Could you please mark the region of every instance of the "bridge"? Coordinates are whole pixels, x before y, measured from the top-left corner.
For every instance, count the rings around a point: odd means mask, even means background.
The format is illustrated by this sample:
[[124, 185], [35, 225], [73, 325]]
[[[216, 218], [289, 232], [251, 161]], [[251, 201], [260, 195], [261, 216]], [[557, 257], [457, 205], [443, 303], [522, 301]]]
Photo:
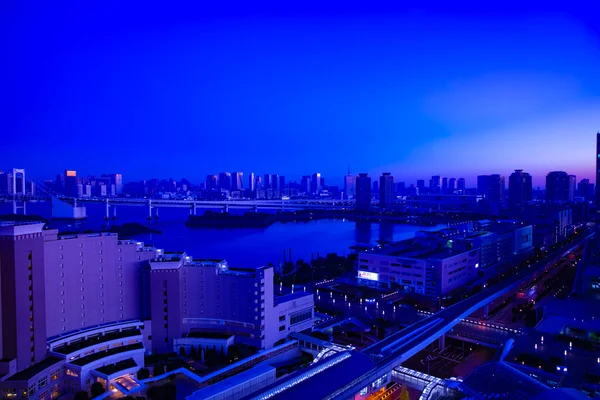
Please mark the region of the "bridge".
[[403, 362], [425, 348], [430, 343], [446, 334], [469, 315], [488, 304], [495, 299], [515, 289], [524, 281], [533, 277], [533, 275], [552, 264], [556, 260], [562, 258], [593, 237], [595, 233], [591, 232], [566, 245], [543, 260], [536, 263], [501, 282], [473, 296], [436, 313], [364, 349], [363, 353], [369, 356], [375, 363], [375, 367], [358, 378], [348, 383], [325, 398], [330, 399], [344, 399], [351, 398], [373, 382], [388, 374]]

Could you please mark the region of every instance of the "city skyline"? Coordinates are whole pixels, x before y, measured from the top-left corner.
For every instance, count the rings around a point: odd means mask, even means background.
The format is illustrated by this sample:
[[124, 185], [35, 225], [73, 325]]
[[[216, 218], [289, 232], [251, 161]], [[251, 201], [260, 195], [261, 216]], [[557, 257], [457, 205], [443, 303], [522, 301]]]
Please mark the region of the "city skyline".
[[[37, 177], [55, 163], [58, 171], [73, 167], [90, 174], [102, 163], [105, 170], [120, 170], [132, 181], [151, 176], [200, 179], [213, 171], [276, 171], [282, 175], [299, 177], [314, 170], [341, 183], [348, 163], [356, 173], [367, 172], [373, 177], [387, 171], [407, 182], [437, 174], [466, 178], [471, 183], [478, 174], [508, 174], [516, 168], [530, 172], [534, 186], [542, 186], [547, 172], [560, 169], [580, 177], [594, 178], [593, 164], [588, 161], [594, 144], [590, 136], [600, 127], [599, 84], [594, 75], [600, 59], [597, 28], [581, 14], [534, 14], [526, 7], [494, 14], [491, 9], [401, 9], [305, 9], [268, 6], [229, 12], [218, 8], [153, 10], [127, 6], [117, 14], [80, 5], [69, 7], [54, 6], [30, 11], [16, 6], [4, 13], [5, 53], [13, 62], [2, 65], [8, 101], [2, 109], [7, 136], [3, 144], [4, 164], [22, 166]], [[158, 153], [154, 163], [142, 162]], [[53, 148], [53, 158], [48, 160], [47, 149]]]

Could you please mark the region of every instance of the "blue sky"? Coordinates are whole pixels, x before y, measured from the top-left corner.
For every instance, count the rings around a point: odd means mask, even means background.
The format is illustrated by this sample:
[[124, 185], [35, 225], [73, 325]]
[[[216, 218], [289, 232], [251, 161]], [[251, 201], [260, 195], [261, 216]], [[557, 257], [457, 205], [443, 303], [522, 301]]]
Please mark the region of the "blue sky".
[[0, 49], [5, 57], [0, 69], [2, 137], [0, 162], [2, 168], [23, 167], [38, 178], [50, 177], [69, 167], [83, 174], [122, 172], [126, 181], [151, 177], [202, 179], [208, 173], [232, 171], [281, 173], [292, 179], [317, 171], [339, 183], [349, 164], [353, 172], [379, 173], [387, 171], [408, 182], [435, 174], [467, 178], [473, 185], [477, 173], [509, 173], [516, 167], [532, 172], [535, 185], [541, 185], [548, 170], [562, 170], [593, 179], [595, 134], [600, 128], [600, 32], [591, 7], [579, 12], [530, 6], [444, 6], [407, 5], [403, 6], [296, 3], [255, 3], [250, 7], [228, 2], [210, 9], [200, 2], [156, 7], [143, 3], [80, 2], [33, 6], [9, 1], [0, 5]]

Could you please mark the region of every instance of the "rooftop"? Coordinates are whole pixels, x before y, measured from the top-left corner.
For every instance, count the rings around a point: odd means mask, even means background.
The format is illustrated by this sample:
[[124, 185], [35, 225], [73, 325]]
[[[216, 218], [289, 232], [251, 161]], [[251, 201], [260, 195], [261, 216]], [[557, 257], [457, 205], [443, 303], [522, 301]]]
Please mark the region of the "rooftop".
[[228, 339], [232, 337], [232, 335], [223, 333], [215, 332], [194, 331], [190, 331], [185, 337], [194, 338], [218, 339]]
[[135, 329], [125, 329], [119, 332], [119, 331], [107, 333], [103, 335], [97, 334], [91, 337], [84, 339], [78, 340], [68, 344], [56, 347], [51, 351], [57, 352], [63, 354], [69, 354], [87, 347], [106, 342], [117, 339], [141, 335], [141, 330], [133, 328]]
[[32, 378], [36, 375], [53, 366], [63, 361], [62, 359], [55, 357], [49, 357], [13, 375], [6, 380], [9, 381], [26, 381]]
[[135, 367], [137, 367], [137, 363], [131, 358], [112, 364], [106, 365], [95, 369], [95, 371], [105, 375], [110, 375], [123, 370]]
[[131, 345], [121, 346], [107, 350], [103, 351], [96, 352], [84, 357], [78, 359], [67, 361], [71, 364], [78, 366], [83, 366], [100, 359], [113, 355], [129, 351], [136, 350], [143, 350], [144, 348], [143, 343], [136, 343]]
[[313, 294], [311, 293], [306, 292], [300, 291], [302, 292], [297, 292], [285, 295], [280, 295], [282, 296], [275, 295], [274, 302], [275, 306], [282, 303], [295, 300], [301, 298], [311, 296], [312, 298]]

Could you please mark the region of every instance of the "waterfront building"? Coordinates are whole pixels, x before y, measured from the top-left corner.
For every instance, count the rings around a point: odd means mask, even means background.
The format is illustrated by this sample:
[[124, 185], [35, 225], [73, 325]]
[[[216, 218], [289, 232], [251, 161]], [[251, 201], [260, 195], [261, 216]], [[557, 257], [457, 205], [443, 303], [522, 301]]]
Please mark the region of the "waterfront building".
[[504, 176], [497, 174], [493, 174], [491, 175], [481, 175], [477, 177], [477, 194], [482, 195], [492, 203], [498, 203], [504, 200], [505, 180]]
[[75, 170], [66, 170], [64, 174], [64, 194], [69, 197], [78, 197], [79, 193], [78, 187], [80, 183]]
[[231, 190], [238, 190], [238, 191], [243, 189], [243, 173], [241, 172], [233, 172], [231, 176]]
[[448, 181], [448, 192], [451, 194], [453, 194], [456, 189], [456, 178], [450, 178]]
[[279, 191], [283, 194], [285, 190], [286, 187], [285, 176], [279, 176], [278, 179], [278, 187]]
[[217, 175], [207, 175], [206, 180], [206, 190], [209, 191], [213, 191], [218, 189], [218, 179]]
[[509, 176], [509, 194], [508, 196], [509, 206], [513, 208], [519, 208], [524, 207], [525, 203], [532, 200], [532, 178], [530, 174], [522, 171], [524, 170], [517, 169]]
[[464, 191], [466, 189], [466, 185], [465, 180], [464, 178], [459, 178], [457, 181], [457, 190], [462, 191]]
[[380, 188], [380, 208], [386, 208], [390, 207], [393, 203], [394, 199], [394, 183], [393, 176], [388, 172], [382, 174], [379, 181], [380, 181], [379, 190]]
[[301, 181], [301, 186], [300, 190], [307, 195], [309, 195], [311, 191], [311, 177], [308, 175], [304, 175], [306, 176], [302, 176]]
[[311, 178], [311, 184], [310, 191], [311, 189], [311, 194], [316, 195], [320, 193], [322, 188], [321, 183], [321, 174], [319, 173], [314, 173]]
[[569, 175], [569, 186], [568, 199], [569, 201], [573, 201], [575, 199], [576, 191], [576, 176], [574, 175]]
[[248, 179], [248, 189], [251, 193], [255, 191], [256, 185], [256, 181], [255, 174], [254, 172], [250, 172]]
[[436, 176], [432, 176], [430, 180], [430, 189], [432, 193], [439, 193], [441, 190], [441, 186], [442, 180], [441, 176], [437, 175]]
[[349, 174], [344, 177], [344, 193], [347, 198], [354, 198], [356, 195], [356, 176], [354, 176]]
[[360, 173], [356, 180], [356, 210], [367, 210], [370, 208], [371, 198], [371, 179], [367, 173]]
[[115, 191], [117, 195], [119, 195], [123, 193], [123, 183], [122, 174], [110, 174], [109, 177], [109, 183], [115, 186]]
[[577, 195], [587, 201], [593, 200], [594, 198], [594, 192], [593, 187], [594, 185], [590, 183], [589, 179], [588, 179], [583, 178], [578, 184], [577, 189]]
[[571, 180], [569, 176], [566, 172], [562, 171], [553, 171], [548, 173], [546, 179], [546, 200], [552, 202], [565, 202], [569, 201], [570, 191], [570, 184]]
[[218, 181], [219, 189], [226, 190], [231, 190], [231, 174], [228, 172], [221, 172], [220, 174], [219, 172], [219, 177]]

